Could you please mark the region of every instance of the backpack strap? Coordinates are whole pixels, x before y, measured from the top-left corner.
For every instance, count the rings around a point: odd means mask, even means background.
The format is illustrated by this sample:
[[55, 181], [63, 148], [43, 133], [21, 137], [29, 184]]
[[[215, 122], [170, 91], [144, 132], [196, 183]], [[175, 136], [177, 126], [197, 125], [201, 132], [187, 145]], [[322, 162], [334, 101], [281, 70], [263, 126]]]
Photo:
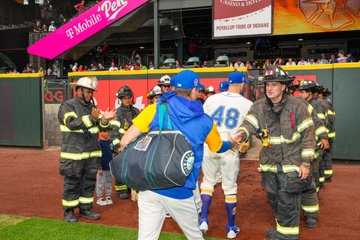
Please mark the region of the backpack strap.
[[160, 133], [162, 132], [164, 119], [165, 119], [165, 113], [167, 113], [168, 117], [167, 127], [170, 129], [173, 129], [168, 108], [167, 107], [167, 103], [165, 102], [161, 102], [159, 108], [159, 127]]

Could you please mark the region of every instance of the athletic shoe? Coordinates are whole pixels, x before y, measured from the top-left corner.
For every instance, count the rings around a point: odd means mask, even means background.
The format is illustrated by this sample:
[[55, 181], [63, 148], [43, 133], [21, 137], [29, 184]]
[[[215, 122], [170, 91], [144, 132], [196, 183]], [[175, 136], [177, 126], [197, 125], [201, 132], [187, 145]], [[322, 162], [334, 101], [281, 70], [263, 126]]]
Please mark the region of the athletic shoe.
[[107, 198], [106, 196], [106, 204], [108, 205], [112, 205], [113, 203], [112, 199], [110, 199], [112, 198], [108, 196]]
[[205, 232], [208, 231], [208, 223], [209, 223], [207, 218], [201, 218], [199, 221], [199, 228], [203, 233], [207, 233]]
[[232, 226], [226, 225], [227, 233], [227, 238], [230, 239], [235, 239], [237, 235], [240, 231], [240, 228], [236, 225]]
[[106, 206], [107, 205], [107, 201], [102, 198], [98, 198], [96, 203], [101, 206]]
[[317, 220], [314, 218], [309, 217], [309, 218], [306, 219], [306, 227], [311, 228], [315, 228], [317, 225]]

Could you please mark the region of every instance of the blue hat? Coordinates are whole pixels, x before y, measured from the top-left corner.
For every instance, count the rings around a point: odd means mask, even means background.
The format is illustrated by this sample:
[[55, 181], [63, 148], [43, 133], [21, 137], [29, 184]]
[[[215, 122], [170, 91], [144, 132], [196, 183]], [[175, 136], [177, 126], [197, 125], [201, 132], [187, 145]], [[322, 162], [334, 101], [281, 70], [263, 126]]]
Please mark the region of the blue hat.
[[200, 83], [200, 80], [198, 74], [193, 71], [189, 70], [183, 70], [173, 77], [170, 82], [170, 85], [176, 87], [174, 88], [189, 89], [198, 88]]
[[205, 86], [203, 84], [199, 83], [197, 88], [201, 90], [204, 90], [205, 92]]
[[221, 91], [227, 91], [229, 87], [229, 83], [226, 81], [222, 81], [224, 82], [220, 82], [218, 90]]
[[246, 75], [245, 74], [241, 72], [235, 71], [236, 72], [232, 72], [229, 76], [228, 81], [229, 84], [239, 84], [243, 83], [247, 84], [251, 83], [246, 79]]

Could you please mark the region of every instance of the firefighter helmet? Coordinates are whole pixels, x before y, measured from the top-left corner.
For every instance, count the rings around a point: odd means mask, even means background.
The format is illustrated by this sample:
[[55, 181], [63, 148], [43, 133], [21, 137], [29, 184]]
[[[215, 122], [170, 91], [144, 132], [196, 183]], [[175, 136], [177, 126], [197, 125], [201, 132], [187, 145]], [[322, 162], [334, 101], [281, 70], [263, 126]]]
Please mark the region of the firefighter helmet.
[[116, 94], [116, 96], [120, 99], [126, 96], [134, 97], [133, 96], [134, 94], [133, 93], [131, 89], [131, 88], [126, 85], [124, 86], [122, 86], [118, 91]]
[[160, 87], [159, 86], [155, 86], [152, 90], [151, 89], [147, 96], [148, 99], [150, 99], [158, 95], [162, 95], [162, 91]]
[[301, 90], [310, 91], [314, 93], [316, 92], [318, 87], [317, 86], [315, 82], [310, 80], [301, 80], [303, 81], [299, 81], [299, 90]]
[[206, 88], [205, 92], [206, 94], [211, 93], [215, 94], [216, 92], [215, 93], [215, 88], [212, 86], [208, 86], [210, 87]]
[[169, 75], [165, 75], [161, 77], [158, 82], [158, 86], [169, 85], [170, 85], [170, 81], [171, 77]]
[[264, 75], [259, 77], [259, 81], [264, 82], [278, 82], [286, 84], [288, 84], [294, 80], [294, 77], [290, 76], [280, 67], [271, 65], [272, 66], [267, 66], [264, 70], [263, 74]]
[[82, 87], [90, 89], [95, 91], [96, 90], [97, 90], [98, 81], [96, 77], [82, 77], [76, 83], [72, 83], [68, 84], [73, 88], [78, 87]]

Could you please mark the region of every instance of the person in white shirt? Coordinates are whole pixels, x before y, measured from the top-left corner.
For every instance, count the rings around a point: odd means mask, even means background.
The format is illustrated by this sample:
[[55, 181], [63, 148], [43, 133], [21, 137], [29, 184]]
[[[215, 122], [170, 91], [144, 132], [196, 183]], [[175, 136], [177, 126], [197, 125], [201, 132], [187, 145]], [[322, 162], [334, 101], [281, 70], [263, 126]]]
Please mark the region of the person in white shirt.
[[235, 68], [244, 67], [245, 67], [244, 63], [242, 62], [240, 58], [237, 58], [237, 59], [234, 65]]
[[54, 21], [51, 21], [51, 25], [49, 26], [48, 31], [51, 32], [55, 31], [57, 29], [54, 24]]
[[309, 65], [309, 64], [305, 59], [304, 57], [301, 57], [301, 59], [298, 63], [297, 65]]
[[[237, 150], [229, 150], [220, 154], [210, 152], [207, 146], [205, 146], [204, 155], [202, 166], [203, 177], [200, 189], [202, 202], [201, 217], [199, 223], [199, 229], [206, 233], [209, 223], [208, 218], [208, 213], [211, 202], [215, 184], [217, 183], [217, 173], [221, 171], [222, 181], [222, 186], [225, 196], [225, 203], [228, 219], [226, 226], [227, 230], [227, 238], [234, 239], [241, 229], [235, 223], [235, 216], [237, 200], [237, 180], [240, 166], [239, 153]], [[212, 118], [217, 127], [221, 137], [224, 140], [228, 139], [229, 135], [235, 134], [238, 127], [243, 121], [252, 104], [252, 102], [240, 95], [245, 83], [249, 83], [244, 73], [235, 71], [231, 73], [228, 80], [229, 86], [227, 91], [211, 96], [204, 102], [204, 112]]]
[[118, 71], [118, 68], [116, 67], [114, 62], [111, 63], [111, 68], [110, 66], [109, 71]]
[[291, 59], [293, 58], [289, 58], [287, 64], [286, 62], [286, 66], [294, 66], [297, 64]]

